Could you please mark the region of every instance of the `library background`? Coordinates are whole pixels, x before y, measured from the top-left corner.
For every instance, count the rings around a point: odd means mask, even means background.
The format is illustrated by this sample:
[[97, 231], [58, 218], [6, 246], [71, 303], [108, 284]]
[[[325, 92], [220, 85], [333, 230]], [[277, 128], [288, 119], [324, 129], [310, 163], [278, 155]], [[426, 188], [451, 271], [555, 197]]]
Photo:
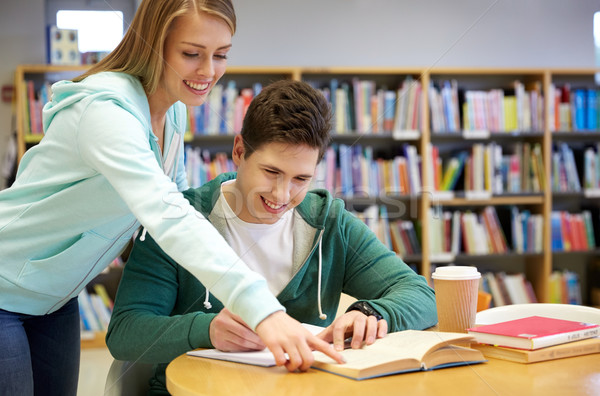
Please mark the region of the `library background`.
[[[593, 24], [595, 7], [584, 0], [561, 15], [562, 1], [531, 1], [527, 10], [518, 1], [492, 2], [459, 1], [453, 6], [434, 1], [440, 14], [456, 16], [453, 23], [410, 2], [378, 1], [371, 3], [333, 1], [323, 4], [315, 0], [288, 6], [318, 23], [331, 24], [334, 15], [352, 25], [363, 12], [379, 20], [352, 30], [341, 24], [336, 35], [326, 27], [281, 42], [252, 25], [273, 26], [273, 31], [291, 31], [278, 18], [264, 19], [243, 2], [234, 0], [240, 22], [228, 70], [202, 107], [190, 108], [186, 141], [186, 165], [190, 186], [197, 187], [221, 172], [234, 170], [229, 151], [250, 100], [264, 86], [278, 79], [304, 80], [323, 92], [331, 104], [333, 141], [317, 171], [313, 187], [328, 189], [369, 225], [383, 241], [417, 272], [429, 279], [436, 266], [455, 264], [476, 266], [482, 274], [481, 288], [492, 295], [491, 306], [532, 302], [552, 302], [600, 306], [600, 92], [594, 42], [593, 29], [600, 30], [600, 22]], [[3, 126], [9, 130], [2, 148], [4, 185], [11, 185], [20, 156], [42, 139], [41, 110], [53, 82], [81, 74], [119, 40], [139, 1], [75, 2], [48, 0], [24, 2], [43, 27], [37, 40], [48, 46], [31, 54], [15, 55], [2, 91], [12, 105]], [[126, 254], [90, 284], [80, 297], [84, 334], [91, 333], [88, 344], [102, 343], [113, 300]], [[116, 35], [104, 34], [105, 43], [90, 43], [89, 34], [69, 22], [68, 10], [103, 11], [92, 18], [108, 17], [101, 26], [115, 26]], [[290, 15], [277, 1], [256, 1], [254, 6], [276, 15]], [[572, 34], [541, 29], [557, 19]], [[388, 18], [387, 7], [402, 15], [400, 22]], [[409, 16], [414, 14], [428, 17], [416, 25]], [[446, 26], [452, 39], [440, 37]], [[393, 34], [407, 41], [398, 44]], [[85, 21], [80, 13], [73, 20]], [[6, 14], [22, 13], [15, 8]]]

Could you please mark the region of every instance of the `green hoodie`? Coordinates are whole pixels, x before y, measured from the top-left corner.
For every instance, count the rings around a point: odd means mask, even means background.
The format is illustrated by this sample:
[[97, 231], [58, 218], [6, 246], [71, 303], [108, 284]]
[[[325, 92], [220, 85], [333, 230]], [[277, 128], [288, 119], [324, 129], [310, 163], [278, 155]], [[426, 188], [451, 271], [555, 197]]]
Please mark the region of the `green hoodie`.
[[[149, 106], [146, 94], [138, 79], [123, 73], [104, 72], [93, 75], [78, 83], [64, 81], [54, 84], [52, 100], [44, 108], [44, 138], [22, 158], [15, 183], [9, 188], [0, 192], [0, 309], [34, 315], [42, 315], [55, 311], [79, 293], [81, 289], [114, 259], [126, 245], [140, 224], [151, 233], [159, 245], [194, 275], [215, 286], [213, 290], [231, 311], [241, 315], [253, 329], [267, 315], [283, 308], [269, 291], [264, 278], [237, 263], [239, 258], [225, 241], [205, 219], [191, 207], [180, 192], [188, 188], [183, 162], [183, 135], [187, 123], [185, 104], [177, 102], [167, 111], [165, 129], [165, 152], [163, 156], [151, 127]], [[262, 301], [257, 307], [252, 301]]]
[[[295, 212], [293, 277], [277, 297], [290, 315], [301, 322], [322, 326], [330, 325], [335, 317], [342, 292], [361, 300], [368, 301], [387, 321], [391, 332], [407, 329], [424, 329], [436, 324], [437, 318], [434, 292], [427, 284], [425, 278], [417, 274], [390, 250], [383, 245], [363, 222], [345, 210], [343, 200], [335, 199], [325, 190], [310, 191]], [[203, 305], [207, 289], [169, 256], [148, 236], [144, 242], [136, 241], [121, 280], [107, 336], [107, 344], [115, 359], [159, 363], [152, 387], [154, 394], [165, 394], [164, 370], [169, 362], [182, 353], [200, 347], [210, 348], [209, 323], [224, 306], [220, 301], [210, 296], [211, 309]], [[215, 205], [223, 182], [235, 178], [235, 172], [220, 176], [197, 189], [189, 189], [183, 194], [197, 210], [207, 217], [226, 239], [224, 216]], [[328, 317], [324, 320], [319, 319], [319, 292], [321, 297], [322, 310]], [[321, 290], [318, 281], [321, 264]], [[261, 301], [253, 300], [252, 304], [261, 305]], [[319, 248], [322, 252], [319, 264]]]

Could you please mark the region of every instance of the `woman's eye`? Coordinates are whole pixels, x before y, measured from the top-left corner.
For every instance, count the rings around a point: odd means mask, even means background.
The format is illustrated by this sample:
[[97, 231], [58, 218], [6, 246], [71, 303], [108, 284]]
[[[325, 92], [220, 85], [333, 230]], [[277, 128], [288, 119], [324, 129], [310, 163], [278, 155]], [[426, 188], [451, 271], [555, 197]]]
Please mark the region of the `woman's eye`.
[[194, 58], [192, 57], [197, 57], [198, 55], [197, 53], [193, 53], [183, 52], [183, 54], [185, 57]]

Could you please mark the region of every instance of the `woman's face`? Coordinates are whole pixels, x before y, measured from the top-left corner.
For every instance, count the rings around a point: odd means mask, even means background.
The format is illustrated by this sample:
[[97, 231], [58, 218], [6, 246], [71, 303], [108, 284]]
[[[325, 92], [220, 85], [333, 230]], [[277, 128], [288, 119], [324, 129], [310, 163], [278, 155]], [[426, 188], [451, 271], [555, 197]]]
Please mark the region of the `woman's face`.
[[209, 92], [225, 72], [227, 61], [227, 54], [231, 46], [232, 34], [227, 24], [220, 18], [202, 12], [181, 16], [176, 19], [165, 41], [164, 54], [165, 65], [162, 78], [154, 95], [168, 108], [176, 101], [180, 101], [189, 106], [199, 106], [204, 102]]

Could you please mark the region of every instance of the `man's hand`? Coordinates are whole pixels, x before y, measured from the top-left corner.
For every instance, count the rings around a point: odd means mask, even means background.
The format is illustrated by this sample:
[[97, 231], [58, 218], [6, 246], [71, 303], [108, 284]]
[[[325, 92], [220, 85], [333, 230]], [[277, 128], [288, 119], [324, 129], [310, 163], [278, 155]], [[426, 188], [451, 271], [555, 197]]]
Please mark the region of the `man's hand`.
[[[343, 357], [332, 348], [330, 344], [318, 338], [312, 334], [297, 321], [282, 311], [277, 311], [266, 318], [257, 326], [256, 331], [262, 340], [267, 346], [274, 356], [277, 366], [285, 365], [288, 371], [292, 372], [296, 370], [305, 371], [310, 367], [314, 360], [311, 350], [319, 350], [339, 363], [344, 363]], [[286, 359], [285, 353], [287, 353], [289, 360]]]
[[364, 341], [368, 345], [374, 343], [376, 338], [384, 338], [388, 331], [387, 322], [383, 319], [378, 321], [374, 316], [367, 316], [360, 312], [356, 311], [350, 311], [339, 317], [327, 328], [317, 335], [322, 340], [329, 343], [333, 342], [335, 349], [339, 351], [344, 350], [344, 339], [352, 336], [351, 347], [355, 349], [361, 348]]
[[209, 334], [211, 342], [215, 348], [223, 351], [230, 352], [261, 350], [266, 347], [257, 334], [237, 315], [231, 313], [228, 309], [224, 308], [219, 313], [210, 323]]

